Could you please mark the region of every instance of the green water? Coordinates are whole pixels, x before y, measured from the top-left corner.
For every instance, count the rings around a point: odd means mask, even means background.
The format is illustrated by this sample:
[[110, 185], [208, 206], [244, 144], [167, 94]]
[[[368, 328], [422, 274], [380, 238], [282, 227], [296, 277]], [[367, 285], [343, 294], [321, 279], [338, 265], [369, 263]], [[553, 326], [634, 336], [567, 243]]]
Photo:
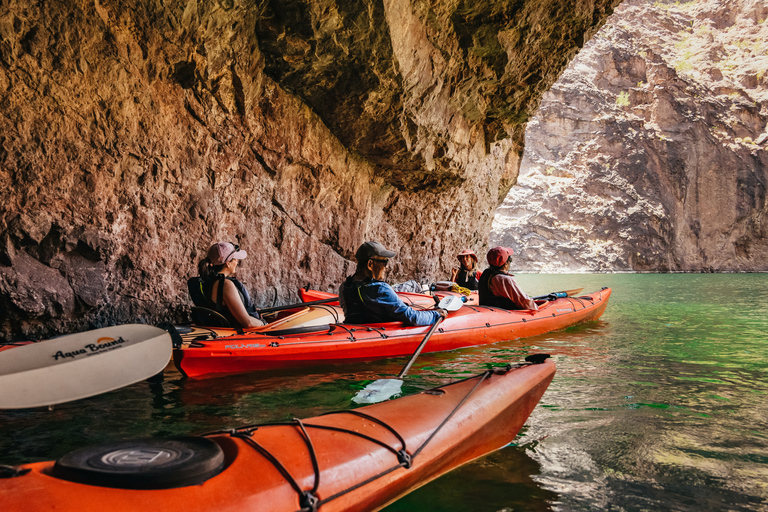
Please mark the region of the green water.
[[[411, 370], [405, 391], [412, 391], [484, 369], [487, 365], [518, 360], [532, 352], [552, 353], [559, 371], [514, 444], [448, 474], [390, 505], [385, 511], [439, 511], [638, 510], [768, 510], [768, 342], [768, 274], [588, 275], [522, 275], [516, 276], [524, 289], [533, 295], [583, 286], [587, 292], [609, 285], [614, 291], [602, 319], [563, 332], [448, 353], [422, 355]], [[204, 432], [226, 426], [239, 426], [265, 421], [309, 416], [351, 406], [350, 399], [368, 380], [397, 373], [405, 360], [394, 360], [290, 374], [252, 375], [189, 382], [171, 370], [161, 384], [142, 383], [97, 397], [45, 410], [0, 412], [0, 465], [54, 459], [77, 447], [122, 437]]]

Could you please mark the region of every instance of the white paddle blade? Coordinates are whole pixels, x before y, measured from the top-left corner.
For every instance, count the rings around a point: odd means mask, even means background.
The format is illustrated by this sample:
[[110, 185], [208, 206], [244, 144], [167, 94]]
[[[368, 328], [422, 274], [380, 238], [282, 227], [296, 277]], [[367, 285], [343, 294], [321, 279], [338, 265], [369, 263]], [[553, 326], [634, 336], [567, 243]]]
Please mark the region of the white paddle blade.
[[52, 405], [80, 399], [121, 388], [150, 377], [162, 371], [169, 362], [172, 351], [172, 343], [168, 331], [152, 326], [139, 324], [128, 324], [73, 334], [17, 347], [0, 352], [0, 409], [17, 409]]
[[398, 379], [380, 379], [369, 384], [362, 390], [357, 393], [352, 399], [353, 402], [360, 404], [371, 404], [384, 401], [400, 393], [403, 381]]
[[444, 309], [448, 311], [455, 311], [461, 308], [464, 304], [463, 298], [457, 295], [449, 295], [442, 298], [436, 307]]

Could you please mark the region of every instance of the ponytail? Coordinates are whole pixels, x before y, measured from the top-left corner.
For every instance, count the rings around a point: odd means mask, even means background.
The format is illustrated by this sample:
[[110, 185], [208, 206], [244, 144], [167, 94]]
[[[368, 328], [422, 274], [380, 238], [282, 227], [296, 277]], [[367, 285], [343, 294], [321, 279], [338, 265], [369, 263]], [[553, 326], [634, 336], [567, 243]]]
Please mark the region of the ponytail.
[[198, 270], [200, 277], [204, 280], [210, 279], [214, 277], [219, 274], [225, 265], [212, 265], [210, 259], [207, 257], [199, 262], [198, 266]]

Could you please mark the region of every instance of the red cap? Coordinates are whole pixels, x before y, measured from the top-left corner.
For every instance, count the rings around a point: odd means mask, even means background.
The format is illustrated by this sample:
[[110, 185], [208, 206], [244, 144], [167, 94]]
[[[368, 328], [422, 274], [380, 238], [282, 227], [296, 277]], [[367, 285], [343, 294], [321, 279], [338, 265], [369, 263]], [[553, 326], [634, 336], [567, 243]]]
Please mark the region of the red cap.
[[478, 262], [478, 258], [473, 250], [472, 250], [468, 248], [460, 252], [457, 256], [460, 262], [462, 256], [466, 256], [467, 255], [471, 256], [475, 263], [476, 263]]
[[505, 247], [494, 247], [488, 251], [487, 256], [487, 260], [490, 265], [496, 267], [500, 267], [504, 265], [509, 259], [513, 253], [513, 249]]

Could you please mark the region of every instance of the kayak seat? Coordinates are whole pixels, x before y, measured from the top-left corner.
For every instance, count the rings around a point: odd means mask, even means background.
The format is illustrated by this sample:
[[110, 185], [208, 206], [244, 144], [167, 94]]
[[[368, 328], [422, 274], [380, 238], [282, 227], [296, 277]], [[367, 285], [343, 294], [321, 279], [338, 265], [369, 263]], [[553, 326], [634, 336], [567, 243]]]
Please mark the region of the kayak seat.
[[232, 326], [226, 317], [216, 311], [203, 307], [195, 306], [191, 308], [192, 322], [197, 325], [209, 327], [214, 327], [231, 328]]
[[68, 453], [56, 461], [52, 469], [52, 477], [83, 484], [125, 489], [167, 489], [201, 484], [221, 472], [226, 464], [225, 453], [219, 445], [212, 440], [202, 437], [183, 436], [168, 438], [144, 438], [111, 442], [79, 449]]

